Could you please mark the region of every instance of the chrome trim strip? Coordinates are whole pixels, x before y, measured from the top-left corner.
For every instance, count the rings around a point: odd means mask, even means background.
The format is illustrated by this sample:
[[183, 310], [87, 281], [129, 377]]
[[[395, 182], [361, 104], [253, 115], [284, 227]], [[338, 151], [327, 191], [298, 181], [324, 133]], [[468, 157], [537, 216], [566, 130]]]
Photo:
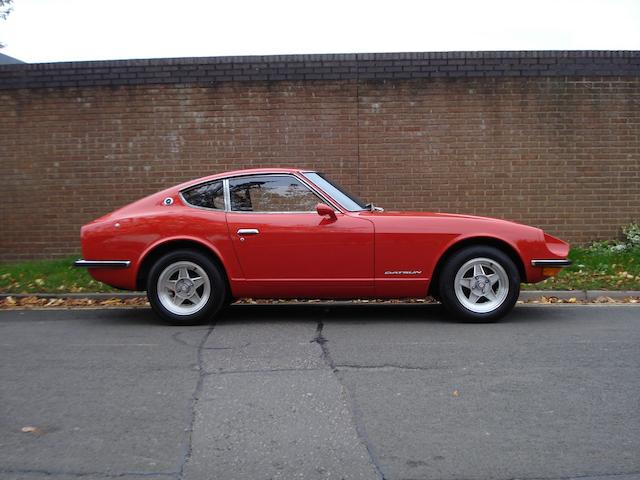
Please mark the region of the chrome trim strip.
[[[240, 210], [236, 211], [229, 211], [226, 213], [241, 214], [257, 214], [261, 215], [270, 214], [288, 214], [292, 215], [303, 214], [311, 214], [318, 215], [315, 210], [311, 211], [300, 211], [296, 212], [286, 211], [243, 211]], [[342, 212], [336, 211], [337, 214]]]
[[573, 263], [567, 259], [558, 260], [560, 259], [535, 259], [531, 261], [531, 265], [535, 267], [546, 267], [544, 266], [553, 267], [566, 267], [571, 265]]
[[242, 229], [238, 229], [237, 232], [238, 235], [255, 235], [259, 234], [259, 230], [254, 228], [246, 228]]
[[223, 179], [223, 190], [224, 194], [225, 212], [230, 212], [231, 210], [230, 191], [229, 184], [229, 180], [230, 179], [227, 178]]
[[127, 260], [92, 260], [78, 259], [73, 264], [74, 267], [83, 268], [128, 268], [131, 262]]

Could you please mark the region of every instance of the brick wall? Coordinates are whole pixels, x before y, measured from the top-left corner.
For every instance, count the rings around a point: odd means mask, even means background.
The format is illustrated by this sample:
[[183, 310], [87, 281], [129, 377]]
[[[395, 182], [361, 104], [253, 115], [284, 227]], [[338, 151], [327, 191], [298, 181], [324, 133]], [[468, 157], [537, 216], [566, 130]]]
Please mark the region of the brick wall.
[[262, 166], [296, 166], [321, 169], [362, 196], [389, 209], [417, 209], [489, 215], [536, 225], [575, 243], [617, 236], [620, 225], [640, 217], [640, 52], [460, 52], [442, 53], [275, 56], [18, 65], [0, 66], [0, 164], [3, 173], [0, 194], [0, 260], [54, 257], [78, 252], [78, 226], [146, 194], [188, 179], [234, 168]]

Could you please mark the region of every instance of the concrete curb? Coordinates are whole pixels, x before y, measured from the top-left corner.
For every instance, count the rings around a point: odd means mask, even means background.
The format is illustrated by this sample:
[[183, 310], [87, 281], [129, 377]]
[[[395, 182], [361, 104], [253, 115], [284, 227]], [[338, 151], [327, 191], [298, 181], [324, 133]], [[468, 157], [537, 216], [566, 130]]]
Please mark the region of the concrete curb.
[[31, 297], [54, 299], [81, 299], [106, 300], [115, 298], [118, 299], [128, 299], [142, 297], [146, 297], [146, 292], [116, 292], [110, 293], [43, 293], [21, 294], [0, 294], [0, 300], [10, 297], [17, 299]]
[[[640, 291], [575, 290], [524, 290], [520, 292], [519, 300], [524, 301], [535, 299], [542, 297], [548, 298], [553, 297], [563, 300], [574, 298], [578, 301], [592, 301], [602, 297], [609, 297], [613, 299], [621, 299], [631, 297], [640, 297]], [[123, 300], [147, 296], [145, 292], [115, 292], [111, 293], [45, 293], [23, 294], [0, 294], [0, 300], [10, 297], [17, 299], [30, 297], [34, 297], [54, 299], [89, 299], [94, 300], [121, 299]]]
[[520, 292], [519, 300], [524, 301], [542, 297], [548, 298], [553, 297], [564, 300], [574, 298], [578, 301], [592, 301], [602, 297], [608, 297], [614, 299], [621, 299], [631, 297], [640, 297], [640, 291], [628, 291], [622, 290], [618, 291], [598, 290], [528, 290]]

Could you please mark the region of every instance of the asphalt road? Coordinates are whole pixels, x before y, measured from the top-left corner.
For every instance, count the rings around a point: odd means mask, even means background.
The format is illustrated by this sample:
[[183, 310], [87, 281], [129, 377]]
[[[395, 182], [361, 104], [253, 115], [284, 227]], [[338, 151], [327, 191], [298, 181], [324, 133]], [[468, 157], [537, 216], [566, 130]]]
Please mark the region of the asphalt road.
[[481, 325], [450, 323], [439, 306], [247, 306], [233, 306], [214, 326], [177, 328], [158, 325], [149, 310], [0, 311], [0, 480], [35, 479], [323, 479], [553, 479], [566, 478], [626, 480], [640, 479], [640, 306], [519, 306], [504, 323]]

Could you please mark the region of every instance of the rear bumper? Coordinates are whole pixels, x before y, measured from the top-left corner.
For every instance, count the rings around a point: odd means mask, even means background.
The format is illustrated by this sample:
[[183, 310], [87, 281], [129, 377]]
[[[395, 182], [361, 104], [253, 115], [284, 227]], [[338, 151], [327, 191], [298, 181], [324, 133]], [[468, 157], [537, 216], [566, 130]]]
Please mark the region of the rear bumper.
[[531, 261], [531, 265], [535, 267], [568, 267], [573, 263], [569, 260], [565, 259], [535, 259]]
[[130, 266], [131, 262], [127, 260], [92, 260], [78, 259], [73, 264], [74, 267], [85, 268], [127, 268]]

